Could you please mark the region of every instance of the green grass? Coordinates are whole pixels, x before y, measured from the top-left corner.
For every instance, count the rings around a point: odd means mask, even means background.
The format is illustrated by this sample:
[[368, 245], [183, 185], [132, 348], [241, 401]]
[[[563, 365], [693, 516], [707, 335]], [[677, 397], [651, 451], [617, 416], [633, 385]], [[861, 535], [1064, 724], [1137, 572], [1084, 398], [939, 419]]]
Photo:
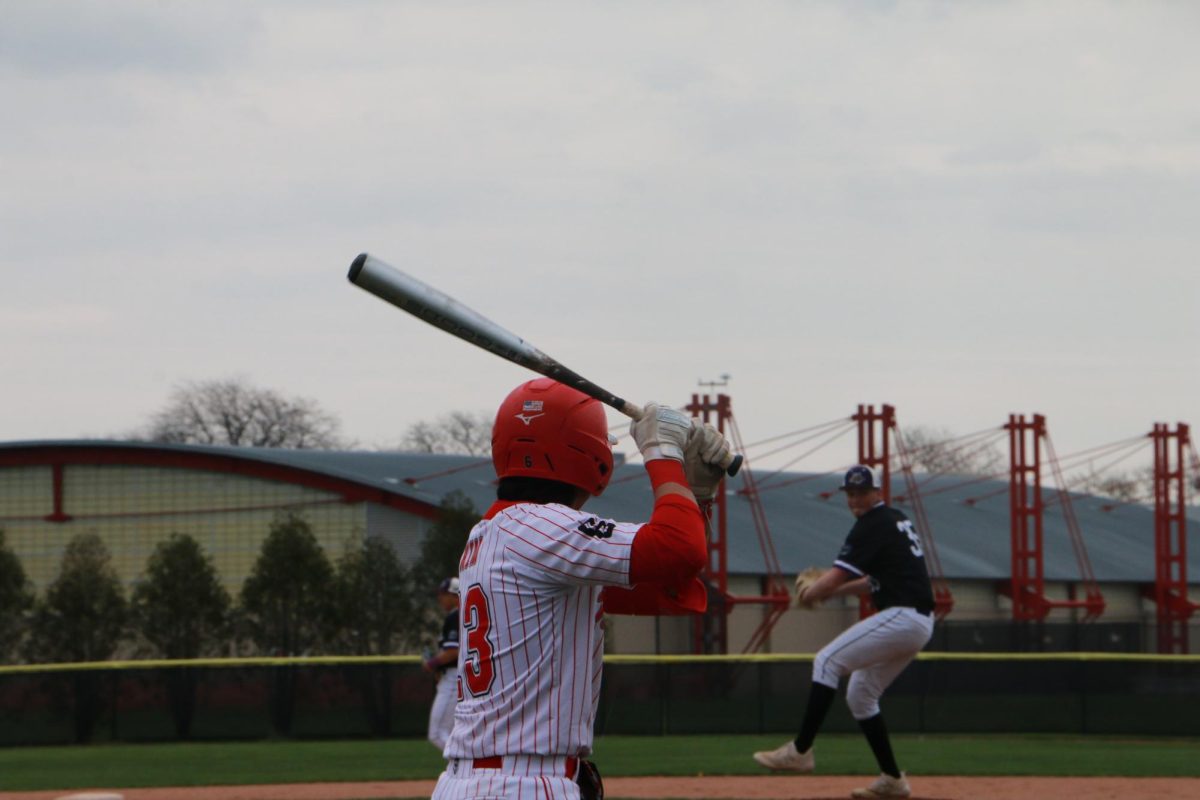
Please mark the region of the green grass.
[[[1037, 735], [897, 735], [892, 738], [898, 761], [905, 770], [921, 775], [1153, 776], [1200, 776], [1200, 761], [1195, 757], [1200, 745], [1199, 739]], [[762, 770], [748, 757], [754, 750], [778, 747], [788, 736], [699, 736], [663, 738], [664, 747], [654, 746], [654, 739], [634, 737], [609, 737], [597, 743], [597, 759], [606, 775], [762, 774]], [[878, 771], [864, 738], [856, 735], [823, 735], [816, 741], [817, 771], [822, 774], [875, 775]]]
[[92, 746], [26, 747], [0, 749], [0, 790], [24, 790], [78, 788], [91, 786], [136, 787], [221, 785], [331, 781], [369, 781], [435, 778], [445, 764], [438, 752], [425, 739], [390, 740], [272, 741], [229, 743], [110, 744]]
[[[139, 787], [333, 781], [374, 781], [436, 778], [443, 765], [440, 755], [425, 740], [284, 741], [0, 748], [0, 790], [68, 789], [101, 786], [129, 788]], [[913, 774], [1088, 776], [1151, 776], [1200, 777], [1197, 739], [1034, 735], [901, 735], [893, 738], [900, 765]], [[605, 776], [762, 774], [749, 756], [753, 750], [778, 746], [785, 736], [604, 737], [597, 741], [596, 758]], [[876, 770], [864, 740], [854, 735], [825, 735], [816, 742], [819, 774], [874, 774]]]

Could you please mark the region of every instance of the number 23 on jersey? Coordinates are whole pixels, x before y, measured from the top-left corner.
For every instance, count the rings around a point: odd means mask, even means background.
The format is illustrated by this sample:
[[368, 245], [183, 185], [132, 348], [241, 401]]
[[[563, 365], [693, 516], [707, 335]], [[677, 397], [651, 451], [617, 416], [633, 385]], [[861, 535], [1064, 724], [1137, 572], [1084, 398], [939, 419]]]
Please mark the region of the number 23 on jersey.
[[464, 667], [460, 678], [471, 696], [478, 697], [489, 693], [495, 678], [493, 659], [494, 646], [489, 635], [491, 628], [491, 615], [488, 599], [479, 584], [473, 584], [464, 593], [462, 603], [462, 625], [465, 635]]

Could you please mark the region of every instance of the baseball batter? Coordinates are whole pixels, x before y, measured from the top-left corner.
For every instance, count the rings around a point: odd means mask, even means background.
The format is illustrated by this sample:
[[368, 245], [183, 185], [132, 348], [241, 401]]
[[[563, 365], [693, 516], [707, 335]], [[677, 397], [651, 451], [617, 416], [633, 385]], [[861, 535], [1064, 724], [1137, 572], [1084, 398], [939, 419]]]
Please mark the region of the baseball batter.
[[772, 770], [811, 772], [814, 768], [813, 742], [835, 697], [840, 680], [849, 674], [846, 702], [867, 739], [882, 773], [870, 786], [852, 791], [854, 798], [908, 797], [912, 793], [905, 775], [897, 765], [879, 705], [881, 695], [931, 638], [933, 627], [933, 595], [919, 535], [905, 514], [884, 504], [878, 478], [871, 468], [859, 464], [846, 472], [842, 485], [849, 509], [857, 519], [832, 567], [800, 590], [798, 602], [810, 606], [833, 596], [856, 595], [870, 592], [877, 613], [845, 630], [815, 656], [810, 694], [798, 736], [776, 750], [755, 752], [754, 761]]
[[423, 662], [423, 669], [439, 676], [430, 713], [427, 738], [440, 751], [444, 749], [454, 722], [454, 709], [457, 702], [457, 668], [459, 644], [459, 580], [456, 576], [442, 580], [437, 589], [437, 602], [445, 613], [437, 652]]
[[[707, 556], [704, 523], [689, 478], [706, 494], [720, 481], [721, 470], [712, 466], [728, 453], [728, 444], [711, 426], [699, 426], [680, 412], [651, 403], [630, 427], [654, 492], [653, 510], [647, 523], [615, 522], [581, 510], [586, 500], [605, 491], [614, 466], [604, 407], [576, 390], [548, 379], [537, 379], [518, 386], [500, 405], [493, 430], [492, 455], [498, 481], [497, 500], [469, 535], [459, 566], [461, 641], [455, 723], [444, 753], [449, 762], [434, 791], [433, 799], [510, 798], [525, 800], [570, 800], [603, 797], [598, 774], [586, 758], [591, 752], [602, 670], [604, 587], [635, 587], [635, 591], [614, 593], [612, 604], [626, 610], [665, 608], [669, 593], [687, 604]], [[705, 607], [702, 589], [696, 606]]]

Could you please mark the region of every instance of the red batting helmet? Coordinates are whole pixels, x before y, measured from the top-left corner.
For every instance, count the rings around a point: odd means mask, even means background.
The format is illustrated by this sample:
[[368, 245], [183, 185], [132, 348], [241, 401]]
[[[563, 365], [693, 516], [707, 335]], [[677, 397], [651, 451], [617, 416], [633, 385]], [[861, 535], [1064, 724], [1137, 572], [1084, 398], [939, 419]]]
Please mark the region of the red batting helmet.
[[594, 495], [600, 495], [609, 483], [613, 467], [612, 447], [608, 436], [606, 415], [601, 403], [568, 386], [547, 378], [538, 378], [522, 384], [512, 391], [499, 407], [492, 433], [492, 456], [497, 477], [530, 477], [559, 481], [585, 490]]

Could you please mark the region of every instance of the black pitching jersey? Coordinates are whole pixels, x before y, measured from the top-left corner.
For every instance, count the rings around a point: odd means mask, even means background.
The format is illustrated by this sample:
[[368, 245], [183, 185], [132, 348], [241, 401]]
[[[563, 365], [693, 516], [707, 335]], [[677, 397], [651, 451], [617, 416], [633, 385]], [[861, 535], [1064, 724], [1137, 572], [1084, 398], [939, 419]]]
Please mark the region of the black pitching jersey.
[[896, 606], [911, 607], [927, 615], [934, 607], [933, 595], [920, 538], [911, 521], [901, 511], [880, 503], [858, 518], [835, 561], [835, 565], [858, 576], [870, 576], [872, 602], [878, 610]]
[[[459, 610], [455, 608], [446, 615], [444, 619], [441, 636], [439, 642], [439, 648], [443, 651], [450, 649], [458, 649], [460, 640], [459, 617]], [[441, 673], [450, 668], [455, 666], [454, 662], [438, 666], [438, 672]]]

